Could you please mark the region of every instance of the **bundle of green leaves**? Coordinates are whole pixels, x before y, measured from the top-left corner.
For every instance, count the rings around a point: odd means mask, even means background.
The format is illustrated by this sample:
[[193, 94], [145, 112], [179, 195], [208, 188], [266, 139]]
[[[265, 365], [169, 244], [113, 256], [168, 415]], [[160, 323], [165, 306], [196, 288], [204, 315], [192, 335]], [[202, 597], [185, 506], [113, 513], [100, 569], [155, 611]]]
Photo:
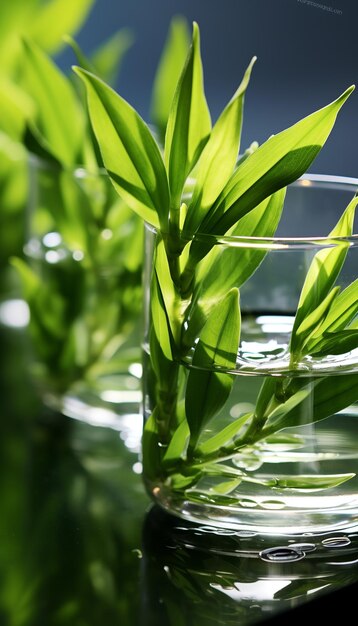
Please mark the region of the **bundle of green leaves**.
[[[26, 161], [26, 154], [22, 142], [23, 132], [27, 121], [33, 114], [35, 109], [33, 100], [23, 87], [20, 80], [23, 58], [22, 37], [27, 36], [52, 57], [60, 53], [65, 44], [63, 37], [65, 33], [73, 35], [80, 30], [87, 19], [94, 4], [94, 0], [80, 0], [74, 3], [70, 0], [15, 0], [11, 2], [5, 2], [1, 8], [0, 40], [0, 176], [1, 209], [0, 214], [0, 270], [8, 269], [7, 262], [10, 254], [19, 253], [23, 242], [23, 213], [28, 192]], [[10, 284], [5, 287], [4, 278], [10, 272], [6, 271], [2, 277], [2, 289], [10, 289]]]
[[[121, 346], [137, 322], [140, 306], [142, 254], [142, 222], [118, 195], [110, 183], [90, 125], [82, 85], [75, 76], [68, 77], [38, 45], [28, 39], [23, 39], [22, 88], [34, 104], [33, 114], [26, 121], [23, 131], [23, 143], [30, 157], [30, 176], [35, 191], [27, 222], [36, 224], [36, 230], [27, 234], [41, 241], [46, 232], [58, 233], [66, 257], [61, 263], [51, 264], [29, 257], [12, 259], [12, 263], [21, 279], [24, 294], [31, 311], [30, 325], [37, 354], [47, 370], [47, 376], [62, 390], [75, 380], [85, 376], [94, 379], [105, 371], [106, 375], [113, 374], [126, 357]], [[160, 135], [166, 102], [158, 93], [171, 90], [167, 75], [178, 75], [188, 47], [187, 25], [180, 17], [173, 19], [156, 77], [153, 93], [152, 114], [157, 123], [156, 132]], [[67, 40], [83, 65], [107, 78], [116, 76], [121, 62], [130, 42], [130, 33], [123, 28], [91, 58], [87, 58], [75, 40], [67, 36]], [[43, 261], [47, 253], [43, 250]]]
[[[240, 156], [240, 145], [244, 100], [255, 58], [251, 61], [237, 90], [213, 126], [204, 91], [199, 28], [194, 22], [192, 43], [174, 94], [165, 131], [164, 148], [156, 142], [149, 127], [132, 106], [95, 75], [78, 66], [73, 69], [85, 82], [92, 126], [98, 142], [105, 167], [118, 193], [134, 211], [158, 233], [151, 288], [151, 314], [150, 357], [155, 379], [153, 413], [146, 423], [143, 441], [143, 458], [147, 477], [165, 476], [182, 468], [171, 480], [178, 490], [194, 485], [203, 472], [225, 477], [235, 485], [246, 477], [235, 468], [221, 465], [219, 461], [233, 458], [237, 452], [270, 436], [287, 426], [299, 426], [302, 404], [310, 394], [314, 407], [308, 419], [317, 421], [349, 405], [358, 399], [358, 375], [322, 377], [312, 385], [302, 378], [299, 382], [289, 376], [305, 355], [344, 354], [358, 347], [358, 281], [342, 290], [336, 283], [348, 251], [358, 197], [354, 196], [328, 238], [336, 238], [337, 244], [323, 249], [314, 257], [302, 289], [290, 344], [291, 356], [287, 381], [268, 377], [258, 396], [255, 411], [240, 417], [206, 442], [199, 441], [204, 429], [224, 405], [232, 390], [233, 376], [227, 372], [235, 368], [241, 328], [238, 288], [255, 272], [267, 253], [254, 247], [246, 251], [235, 269], [226, 265], [220, 246], [214, 245], [219, 235], [273, 237], [280, 219], [287, 186], [305, 173], [327, 140], [342, 106], [355, 88], [350, 86], [337, 99], [269, 139], [260, 146], [254, 144]], [[315, 485], [323, 488], [338, 484], [352, 475], [341, 477], [315, 477]], [[193, 348], [192, 368], [184, 373], [179, 365]], [[292, 481], [303, 489], [313, 487], [308, 477]], [[280, 487], [295, 485], [283, 476]]]

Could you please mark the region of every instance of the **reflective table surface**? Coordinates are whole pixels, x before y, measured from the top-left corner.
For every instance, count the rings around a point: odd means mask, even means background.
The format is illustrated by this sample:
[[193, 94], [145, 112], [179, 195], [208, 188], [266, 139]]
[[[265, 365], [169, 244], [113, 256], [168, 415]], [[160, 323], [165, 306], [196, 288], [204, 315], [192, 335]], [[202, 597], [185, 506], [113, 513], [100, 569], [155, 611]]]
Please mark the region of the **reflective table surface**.
[[1, 390], [0, 485], [0, 626], [99, 626], [103, 624], [130, 626], [231, 626], [261, 623], [286, 625], [292, 616], [307, 620], [318, 608], [321, 621], [329, 620], [332, 609], [353, 611], [358, 590], [358, 531], [316, 536], [272, 538], [197, 525], [173, 517], [153, 506], [143, 488], [140, 473], [139, 446], [141, 419], [138, 412], [124, 417], [112, 428], [68, 418], [45, 409], [35, 396], [28, 376], [22, 331], [1, 326], [0, 331]]

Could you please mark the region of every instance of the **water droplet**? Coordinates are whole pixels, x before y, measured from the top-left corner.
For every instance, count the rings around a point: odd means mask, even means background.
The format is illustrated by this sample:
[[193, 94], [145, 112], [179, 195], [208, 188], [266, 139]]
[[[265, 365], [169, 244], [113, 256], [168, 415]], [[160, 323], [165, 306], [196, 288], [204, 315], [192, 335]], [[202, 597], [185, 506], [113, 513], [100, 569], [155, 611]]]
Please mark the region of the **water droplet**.
[[291, 562], [300, 560], [305, 557], [305, 552], [295, 548], [284, 546], [275, 547], [264, 549], [259, 553], [259, 557], [263, 560], [269, 562]]
[[293, 543], [289, 545], [291, 546], [290, 547], [300, 551], [306, 552], [305, 553], [314, 551], [316, 548], [315, 544], [309, 543]]
[[285, 507], [285, 505], [282, 501], [276, 500], [268, 500], [266, 501], [262, 501], [261, 504], [262, 508], [271, 509], [281, 509]]
[[223, 536], [232, 536], [236, 534], [236, 533], [233, 529], [220, 528], [212, 526], [201, 526], [197, 529], [202, 533], [205, 533], [218, 535]]
[[322, 540], [322, 545], [327, 548], [339, 548], [347, 546], [351, 544], [351, 540], [348, 537], [344, 536], [338, 536], [336, 537], [332, 537]]
[[253, 501], [255, 500], [247, 499], [241, 499], [239, 502], [241, 507], [248, 508], [253, 508], [257, 507], [257, 502]]
[[256, 536], [257, 533], [253, 531], [247, 530], [239, 530], [241, 531], [237, 531], [236, 534], [239, 537], [251, 537]]

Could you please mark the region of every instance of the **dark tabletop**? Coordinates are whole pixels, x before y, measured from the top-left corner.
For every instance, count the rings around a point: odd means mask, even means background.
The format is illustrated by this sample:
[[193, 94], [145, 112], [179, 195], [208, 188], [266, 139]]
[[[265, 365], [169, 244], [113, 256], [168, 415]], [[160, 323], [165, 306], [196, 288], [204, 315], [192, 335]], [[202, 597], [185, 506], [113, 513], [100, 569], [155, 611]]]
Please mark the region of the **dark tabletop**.
[[[0, 457], [0, 626], [201, 626], [225, 626], [261, 623], [287, 624], [291, 616], [306, 619], [318, 607], [321, 621], [329, 622], [332, 609], [339, 606], [353, 616], [358, 584], [358, 532], [338, 532], [328, 536], [271, 538], [224, 530], [220, 534], [209, 527], [177, 519], [154, 507], [144, 491], [139, 470], [138, 444], [139, 414], [111, 429], [74, 420], [44, 409], [34, 393], [27, 371], [22, 331], [1, 326], [0, 331], [0, 362], [1, 419]], [[305, 542], [304, 557], [295, 561], [290, 557], [289, 545]], [[274, 560], [267, 556], [267, 549], [279, 547]]]

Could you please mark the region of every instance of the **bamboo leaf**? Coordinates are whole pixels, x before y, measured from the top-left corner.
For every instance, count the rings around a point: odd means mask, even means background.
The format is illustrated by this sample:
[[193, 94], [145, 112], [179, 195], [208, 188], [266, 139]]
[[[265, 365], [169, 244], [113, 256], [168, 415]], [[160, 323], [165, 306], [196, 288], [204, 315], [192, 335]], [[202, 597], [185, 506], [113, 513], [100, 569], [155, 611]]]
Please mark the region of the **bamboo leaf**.
[[234, 167], [237, 161], [240, 145], [244, 100], [245, 94], [250, 78], [252, 68], [257, 58], [253, 57], [245, 73], [241, 83], [233, 97], [221, 114], [214, 126], [210, 136], [201, 154], [195, 169], [196, 182], [193, 193], [192, 199], [188, 206], [188, 210], [183, 229], [186, 233], [194, 233], [206, 214], [213, 204], [233, 173]]
[[358, 279], [356, 279], [344, 290], [336, 297], [325, 318], [317, 332], [312, 335], [312, 338], [319, 337], [325, 332], [327, 331], [331, 332], [343, 329], [345, 327], [353, 320], [358, 313]]
[[161, 291], [157, 273], [154, 271], [152, 278], [152, 283], [151, 312], [153, 325], [158, 342], [165, 357], [169, 360], [173, 360], [171, 341], [171, 336], [169, 328], [169, 324], [164, 299]]
[[189, 439], [190, 433], [188, 424], [186, 420], [183, 420], [179, 425], [171, 438], [170, 442], [163, 459], [163, 466], [173, 464], [171, 463], [176, 462], [181, 458], [183, 458], [186, 450], [187, 443]]
[[27, 25], [27, 30], [29, 37], [38, 43], [39, 46], [50, 53], [56, 52], [64, 45], [63, 34], [74, 34], [83, 24], [88, 17], [95, 0], [57, 0], [53, 0], [41, 5], [41, 10], [34, 11]]
[[107, 85], [94, 75], [77, 67], [75, 71], [84, 81], [86, 85], [89, 110], [91, 121], [101, 152], [104, 164], [114, 185], [121, 196], [133, 210], [137, 212], [143, 219], [155, 226], [167, 231], [167, 226], [169, 207], [169, 192], [167, 178], [162, 158], [158, 146], [145, 123], [138, 114], [129, 104]]
[[72, 37], [68, 35], [63, 36], [64, 41], [71, 47], [77, 59], [78, 64], [84, 69], [97, 75], [105, 81], [112, 84], [117, 76], [124, 57], [132, 43], [133, 37], [129, 29], [123, 28], [116, 32], [107, 40], [89, 57], [83, 51], [76, 40]]
[[225, 187], [215, 204], [204, 219], [199, 228], [200, 232], [219, 234], [223, 234], [239, 219], [266, 198], [279, 189], [294, 181], [305, 172], [323, 146], [332, 129], [338, 112], [355, 87], [351, 86], [338, 98], [330, 104], [306, 117], [287, 129], [271, 137], [254, 151], [238, 168]]
[[146, 422], [143, 429], [142, 446], [143, 472], [148, 479], [156, 479], [156, 477], [161, 470], [161, 465], [158, 430], [156, 418], [156, 412], [155, 409]]
[[358, 198], [356, 195], [348, 205], [335, 227], [328, 235], [328, 239], [336, 239], [335, 245], [323, 248], [314, 257], [308, 270], [301, 292], [291, 338], [290, 349], [297, 360], [303, 341], [308, 335], [303, 333], [298, 337], [298, 330], [311, 313], [318, 312], [316, 323], [320, 324], [320, 313], [324, 314], [326, 310], [325, 303], [329, 302], [330, 298], [329, 293], [344, 263], [350, 245], [344, 238], [351, 236], [353, 228], [356, 207], [358, 203]]
[[243, 113], [245, 92], [249, 83], [252, 68], [257, 58], [253, 57], [236, 92], [221, 114], [214, 126], [210, 136], [201, 154], [195, 169], [195, 184], [192, 198], [188, 206], [188, 210], [183, 229], [187, 233], [194, 233], [197, 228], [217, 198], [232, 174], [237, 161], [240, 144]]
[[95, 70], [95, 73], [99, 75], [104, 80], [110, 84], [113, 84], [117, 78], [121, 68], [124, 58], [134, 41], [134, 37], [133, 34], [129, 28], [121, 28], [112, 35], [99, 46], [90, 57], [90, 61]]
[[321, 340], [316, 343], [313, 348], [308, 347], [310, 355], [320, 357], [328, 355], [333, 355], [344, 354], [358, 348], [358, 330], [354, 329], [345, 330], [323, 333]]
[[282, 405], [270, 415], [266, 429], [275, 432], [280, 429], [290, 427], [303, 425], [309, 423], [314, 423], [341, 411], [349, 406], [358, 400], [358, 374], [341, 375], [327, 376], [322, 379], [308, 382], [304, 388], [299, 390], [288, 402]]
[[191, 434], [191, 445], [195, 444], [202, 429], [209, 420], [224, 404], [232, 388], [233, 378], [230, 374], [216, 372], [213, 368], [231, 369], [235, 367], [240, 333], [240, 315], [238, 301], [238, 289], [232, 289], [223, 300], [218, 303], [211, 313], [202, 331], [194, 353], [186, 387], [185, 406], [186, 414]]
[[229, 494], [233, 491], [239, 486], [242, 481], [242, 480], [241, 476], [240, 478], [226, 480], [214, 485], [214, 486], [210, 488], [210, 492], [221, 495], [224, 495]]
[[[244, 240], [240, 256], [241, 262], [237, 262], [237, 247], [215, 245], [200, 263], [196, 270], [195, 288], [191, 306], [187, 312], [186, 327], [183, 336], [183, 342], [190, 347], [200, 331], [208, 315], [220, 296], [222, 296], [234, 286], [239, 288], [256, 270], [269, 250], [245, 246]], [[243, 217], [230, 232], [231, 236], [256, 237], [270, 237], [274, 235], [281, 216], [286, 190], [282, 189], [264, 201], [249, 214]]]
[[171, 21], [168, 35], [162, 52], [154, 79], [151, 97], [150, 112], [150, 117], [155, 126], [161, 141], [164, 144], [165, 133], [173, 98], [180, 75], [187, 57], [190, 41], [190, 37], [186, 19], [180, 16], [174, 16]]
[[195, 457], [204, 456], [209, 455], [229, 443], [237, 435], [238, 435], [241, 429], [252, 416], [252, 413], [248, 413], [241, 416], [229, 424], [217, 434], [211, 437], [197, 447], [195, 451]]
[[23, 79], [24, 86], [33, 99], [36, 109], [34, 122], [39, 132], [50, 147], [52, 152], [61, 163], [69, 166], [78, 165], [84, 126], [84, 117], [71, 84], [54, 63], [38, 46], [29, 41], [24, 40]]
[[174, 211], [178, 211], [181, 203], [181, 196], [187, 176], [193, 168], [209, 136], [211, 128], [210, 115], [204, 94], [202, 65], [200, 51], [200, 37], [198, 25], [194, 22], [192, 44], [190, 48], [186, 63], [175, 92], [168, 120], [165, 139], [165, 161], [168, 173], [172, 207]]
[[335, 487], [349, 480], [356, 475], [352, 473], [345, 473], [347, 474], [323, 475], [310, 475], [288, 476], [279, 476], [262, 483], [275, 489], [288, 489], [318, 491], [323, 489], [327, 489]]
[[306, 335], [310, 332], [312, 328], [316, 328], [320, 323], [321, 321], [329, 311], [332, 304], [340, 291], [340, 287], [333, 288], [316, 308], [304, 318], [300, 325], [297, 329], [297, 336], [302, 334]]

